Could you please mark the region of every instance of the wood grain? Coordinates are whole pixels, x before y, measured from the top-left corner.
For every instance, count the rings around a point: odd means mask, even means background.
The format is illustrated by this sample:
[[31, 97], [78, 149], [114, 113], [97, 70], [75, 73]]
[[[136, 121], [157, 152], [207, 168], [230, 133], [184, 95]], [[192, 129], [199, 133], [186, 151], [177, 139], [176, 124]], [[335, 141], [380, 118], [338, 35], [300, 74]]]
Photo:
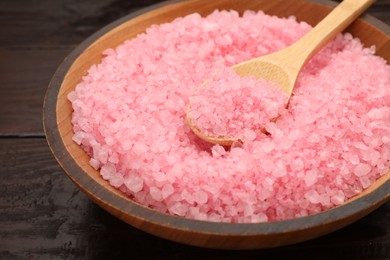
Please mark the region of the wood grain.
[[140, 1], [88, 0], [52, 1], [48, 0], [32, 1], [0, 1], [0, 54], [2, 62], [0, 64], [0, 134], [7, 135], [16, 135], [28, 132], [34, 135], [43, 134], [42, 121], [42, 108], [44, 95], [50, 80], [56, 69], [73, 48], [90, 35], [107, 24], [129, 13], [159, 1], [155, 0]]

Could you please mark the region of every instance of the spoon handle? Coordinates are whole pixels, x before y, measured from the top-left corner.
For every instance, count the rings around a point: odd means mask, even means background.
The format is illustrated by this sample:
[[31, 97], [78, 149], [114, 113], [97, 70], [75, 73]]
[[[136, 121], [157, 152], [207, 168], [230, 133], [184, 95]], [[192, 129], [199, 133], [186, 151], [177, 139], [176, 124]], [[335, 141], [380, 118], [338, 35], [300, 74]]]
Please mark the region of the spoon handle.
[[376, 0], [344, 0], [330, 13], [308, 33], [294, 44], [290, 46], [291, 52], [294, 56], [294, 64], [289, 64], [296, 68], [300, 68], [316, 53], [333, 38], [347, 27], [367, 9]]

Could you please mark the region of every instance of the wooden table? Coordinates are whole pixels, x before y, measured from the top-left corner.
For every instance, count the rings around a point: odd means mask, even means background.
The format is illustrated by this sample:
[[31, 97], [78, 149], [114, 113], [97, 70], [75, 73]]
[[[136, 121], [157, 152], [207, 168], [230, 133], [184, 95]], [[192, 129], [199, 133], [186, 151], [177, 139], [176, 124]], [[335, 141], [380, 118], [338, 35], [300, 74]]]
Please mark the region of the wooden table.
[[[386, 204], [365, 218], [343, 229], [331, 234], [308, 242], [282, 248], [252, 251], [226, 251], [198, 248], [179, 244], [154, 237], [125, 224], [108, 214], [93, 203], [75, 187], [62, 171], [48, 148], [43, 131], [42, 122], [42, 102], [49, 81], [58, 66], [70, 51], [85, 38], [105, 25], [130, 12], [160, 1], [154, 0], [44, 0], [37, 1], [16, 0], [12, 1], [0, 1], [0, 255], [0, 259], [122, 259], [137, 255], [143, 259], [258, 259], [277, 258], [302, 259], [390, 259], [390, 203]], [[390, 0], [379, 0], [368, 12], [390, 25]]]

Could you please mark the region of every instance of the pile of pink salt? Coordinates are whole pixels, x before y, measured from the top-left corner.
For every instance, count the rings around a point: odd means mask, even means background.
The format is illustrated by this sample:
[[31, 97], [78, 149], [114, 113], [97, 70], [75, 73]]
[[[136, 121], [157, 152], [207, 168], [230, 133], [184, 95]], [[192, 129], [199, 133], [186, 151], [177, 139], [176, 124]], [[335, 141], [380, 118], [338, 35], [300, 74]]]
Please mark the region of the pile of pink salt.
[[215, 72], [212, 77], [204, 82], [189, 99], [189, 105], [187, 117], [190, 124], [203, 134], [209, 137], [215, 138], [230, 139], [234, 141], [242, 142], [253, 141], [256, 137], [266, 125], [284, 113], [286, 105], [288, 101], [287, 96], [276, 83], [253, 77], [246, 77], [242, 78], [235, 73], [233, 69], [225, 67]]
[[265, 126], [270, 135], [256, 136], [253, 140], [229, 149], [203, 142], [193, 134], [185, 120], [185, 112], [190, 96], [207, 77], [212, 69], [227, 66], [286, 47], [310, 30], [310, 26], [293, 18], [283, 19], [268, 16], [261, 12], [245, 12], [241, 18], [236, 12], [216, 11], [206, 18], [193, 14], [166, 24], [152, 26], [146, 32], [114, 49], [105, 50], [101, 63], [91, 67], [88, 73], [69, 96], [73, 106], [74, 141], [82, 146], [91, 157], [90, 164], [100, 171], [103, 178], [138, 202], [162, 212], [193, 219], [228, 222], [257, 222], [274, 221], [305, 216], [326, 210], [341, 204], [366, 188], [389, 170], [390, 145], [390, 69], [384, 60], [374, 55], [374, 49], [365, 49], [359, 41], [348, 34], [339, 36], [307, 64], [300, 75], [287, 111], [276, 121]]

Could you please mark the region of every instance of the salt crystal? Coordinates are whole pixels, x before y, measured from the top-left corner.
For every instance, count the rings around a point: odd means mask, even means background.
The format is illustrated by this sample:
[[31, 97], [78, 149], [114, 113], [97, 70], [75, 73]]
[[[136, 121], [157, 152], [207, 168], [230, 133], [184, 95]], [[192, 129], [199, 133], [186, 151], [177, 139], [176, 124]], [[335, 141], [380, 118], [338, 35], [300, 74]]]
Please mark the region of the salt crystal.
[[147, 152], [149, 149], [148, 145], [145, 144], [140, 142], [138, 142], [134, 144], [132, 150], [136, 153], [141, 154]]
[[251, 216], [253, 215], [255, 211], [255, 207], [252, 205], [246, 205], [244, 208], [244, 216]]
[[275, 147], [275, 146], [274, 142], [270, 141], [266, 142], [263, 142], [261, 145], [261, 149], [266, 153], [270, 153]]
[[300, 158], [296, 158], [291, 164], [291, 169], [295, 172], [302, 171], [300, 170], [304, 169], [304, 163], [302, 159]]
[[171, 184], [167, 183], [165, 183], [161, 191], [162, 197], [164, 199], [168, 198], [169, 196], [173, 194], [175, 190], [174, 191], [174, 187]]
[[362, 183], [362, 187], [365, 189], [369, 187], [372, 183], [368, 177], [366, 176], [362, 176], [361, 178], [360, 176], [360, 180], [359, 178], [361, 185]]
[[357, 165], [354, 169], [354, 174], [359, 177], [366, 175], [370, 172], [372, 167], [370, 165], [363, 163], [361, 163]]
[[370, 110], [367, 114], [367, 116], [373, 119], [388, 120], [390, 119], [390, 107], [382, 107], [380, 108], [374, 108]]
[[251, 216], [251, 221], [252, 223], [256, 223], [267, 222], [268, 220], [268, 218], [266, 214], [262, 213], [259, 213]]
[[95, 170], [99, 169], [100, 165], [100, 162], [97, 160], [93, 158], [92, 157], [89, 161], [89, 163]]
[[143, 188], [143, 179], [137, 176], [133, 176], [135, 175], [131, 176], [130, 176], [124, 180], [124, 183], [127, 188], [132, 192], [136, 193], [141, 191]]
[[85, 134], [83, 133], [85, 132], [80, 131], [82, 132], [78, 132], [73, 135], [72, 140], [78, 144], [79, 145], [81, 144]]
[[171, 213], [179, 216], [185, 216], [186, 213], [189, 207], [183, 203], [178, 202], [173, 205], [173, 206], [168, 209]]
[[353, 153], [345, 153], [341, 155], [343, 156], [342, 157], [351, 163], [355, 165], [360, 163], [360, 160], [358, 155]]
[[118, 154], [114, 152], [115, 153], [110, 154], [108, 160], [108, 162], [116, 164], [119, 162]]
[[226, 154], [226, 151], [223, 146], [219, 145], [214, 145], [212, 148], [212, 154], [214, 157], [218, 157], [222, 156]]
[[382, 142], [386, 144], [390, 142], [390, 136], [384, 136], [381, 138]]
[[154, 179], [158, 182], [166, 182], [167, 178], [166, 174], [164, 172], [158, 171], [156, 172], [154, 172], [153, 175]]
[[277, 168], [274, 168], [272, 172], [273, 176], [277, 177], [281, 177], [286, 176], [287, 172], [286, 167], [280, 162], [279, 162], [276, 167]]
[[306, 186], [309, 187], [313, 185], [317, 182], [318, 177], [318, 173], [314, 170], [310, 170], [308, 171], [307, 171], [305, 176], [304, 179]]
[[78, 97], [76, 91], [71, 91], [68, 95], [67, 97], [69, 101], [73, 102], [77, 100]]
[[208, 199], [208, 197], [207, 193], [201, 190], [194, 192], [194, 201], [198, 203], [199, 204], [203, 204], [207, 203]]
[[118, 172], [114, 172], [116, 171], [112, 172], [110, 177], [109, 179], [109, 183], [113, 186], [117, 188], [119, 188], [124, 183], [124, 179], [122, 174]]
[[212, 31], [218, 29], [219, 25], [217, 23], [213, 22], [206, 22], [208, 21], [202, 23], [202, 28], [207, 32]]
[[168, 178], [173, 179], [181, 179], [181, 176], [182, 178], [184, 172], [183, 171], [183, 170], [180, 165], [176, 165], [178, 164], [174, 165], [171, 169], [167, 171], [167, 174]]
[[341, 205], [345, 200], [345, 196], [343, 192], [342, 191], [338, 191], [337, 193], [331, 196], [331, 201], [336, 205]]
[[185, 188], [181, 193], [182, 198], [185, 200], [190, 204], [192, 204], [194, 202], [194, 198]]
[[171, 145], [167, 142], [161, 142], [158, 146], [159, 151], [162, 152], [167, 152], [171, 149]]
[[100, 170], [100, 173], [103, 178], [103, 179], [107, 180], [111, 178], [110, 177], [114, 175], [116, 171], [115, 165], [113, 164], [106, 164], [102, 166]]
[[305, 193], [305, 198], [309, 200], [311, 203], [316, 204], [321, 202], [321, 197], [317, 191], [315, 190], [309, 190], [309, 191]]
[[317, 143], [321, 141], [321, 140], [318, 134], [314, 133], [313, 133], [309, 135], [308, 140], [310, 142]]
[[246, 162], [242, 161], [238, 161], [240, 162], [237, 162], [236, 166], [236, 170], [239, 172], [244, 173], [247, 171], [247, 166]]
[[150, 194], [153, 199], [160, 202], [161, 200], [162, 202], [163, 198], [161, 190], [157, 187], [150, 187]]

